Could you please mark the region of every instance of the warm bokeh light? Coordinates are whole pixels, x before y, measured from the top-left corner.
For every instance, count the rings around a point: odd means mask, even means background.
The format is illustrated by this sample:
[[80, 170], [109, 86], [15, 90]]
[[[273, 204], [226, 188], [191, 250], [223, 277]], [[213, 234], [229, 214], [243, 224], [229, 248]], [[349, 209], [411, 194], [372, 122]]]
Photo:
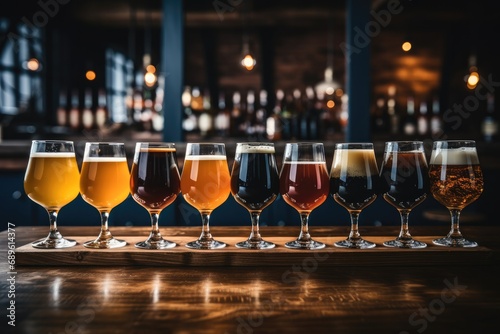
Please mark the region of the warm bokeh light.
[[339, 88], [335, 91], [335, 95], [339, 97], [341, 97], [344, 93], [344, 91], [340, 88]]
[[27, 68], [32, 71], [38, 71], [40, 67], [40, 65], [39, 61], [35, 58], [32, 58], [28, 60], [26, 64]]
[[154, 73], [148, 72], [146, 74], [145, 72], [144, 79], [145, 83], [148, 87], [152, 87], [156, 82], [156, 75]]
[[325, 89], [325, 93], [328, 95], [332, 95], [334, 92], [334, 88], [330, 86]]
[[479, 82], [479, 76], [478, 72], [471, 72], [467, 80], [467, 87], [470, 89], [474, 89]]
[[95, 80], [96, 76], [96, 73], [92, 70], [88, 70], [85, 75], [85, 76], [87, 80], [91, 81]]
[[250, 71], [254, 68], [256, 64], [256, 60], [249, 54], [247, 54], [241, 61], [241, 65], [247, 69], [249, 71]]
[[329, 107], [330, 109], [335, 107], [335, 102], [332, 100], [328, 100], [326, 106], [327, 104], [328, 109]]
[[412, 46], [413, 45], [409, 42], [407, 41], [403, 43], [402, 46], [403, 51], [407, 52], [411, 50]]
[[151, 73], [155, 73], [156, 71], [156, 67], [153, 65], [149, 65], [146, 67], [146, 71]]

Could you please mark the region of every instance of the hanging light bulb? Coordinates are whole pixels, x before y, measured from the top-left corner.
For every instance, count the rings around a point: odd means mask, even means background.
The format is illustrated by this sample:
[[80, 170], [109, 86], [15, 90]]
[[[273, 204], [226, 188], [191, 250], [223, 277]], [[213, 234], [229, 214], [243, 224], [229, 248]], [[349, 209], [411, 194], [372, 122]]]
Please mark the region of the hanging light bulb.
[[249, 46], [248, 37], [246, 34], [243, 37], [243, 47], [242, 54], [243, 56], [240, 63], [246, 70], [250, 71], [254, 68], [256, 64], [256, 60], [252, 55], [249, 50]]
[[473, 90], [474, 90], [479, 82], [480, 79], [477, 67], [476, 66], [476, 57], [474, 54], [469, 57], [469, 74], [465, 76], [464, 80], [465, 80], [468, 89]]
[[316, 94], [321, 96], [328, 95], [333, 95], [335, 91], [341, 87], [339, 83], [333, 79], [333, 65], [334, 61], [333, 36], [333, 26], [334, 25], [330, 24], [328, 33], [327, 46], [327, 66], [324, 73], [324, 81], [320, 82], [315, 86]]

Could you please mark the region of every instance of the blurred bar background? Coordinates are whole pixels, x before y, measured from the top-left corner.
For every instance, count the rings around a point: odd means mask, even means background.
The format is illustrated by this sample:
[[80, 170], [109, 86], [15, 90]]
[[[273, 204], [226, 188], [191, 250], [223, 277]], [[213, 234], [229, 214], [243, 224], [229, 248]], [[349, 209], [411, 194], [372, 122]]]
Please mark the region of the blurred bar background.
[[[485, 174], [485, 190], [480, 199], [462, 212], [464, 228], [470, 223], [493, 224], [495, 201], [494, 185], [499, 183], [498, 105], [500, 81], [498, 41], [500, 5], [494, 1], [324, 0], [311, 1], [217, 0], [212, 1], [152, 0], [143, 1], [93, 0], [84, 1], [50, 0], [33, 1], [17, 0], [15, 9], [3, 10], [0, 16], [0, 195], [2, 221], [23, 225], [46, 224], [45, 211], [26, 197], [22, 182], [32, 139], [74, 139], [80, 163], [85, 141], [124, 141], [128, 146], [130, 164], [135, 141], [169, 141], [177, 143], [179, 163], [182, 167], [185, 142], [214, 141], [226, 143], [229, 165], [231, 169], [236, 143], [242, 141], [270, 141], [275, 142], [280, 163], [285, 141], [317, 141], [325, 143], [329, 169], [335, 143], [346, 141], [374, 141], [379, 167], [382, 159], [384, 141], [390, 140], [424, 140], [429, 158], [432, 141], [443, 139], [473, 139], [477, 141], [479, 157]], [[79, 197], [60, 212], [60, 225], [98, 225], [98, 214]], [[110, 225], [149, 225], [148, 213], [129, 198], [113, 211]], [[430, 197], [412, 213], [412, 225], [449, 224], [448, 212]], [[160, 225], [199, 225], [199, 214], [180, 198], [160, 217]], [[380, 198], [361, 215], [361, 225], [399, 225], [399, 215]], [[348, 214], [331, 199], [311, 214], [311, 225], [348, 225]], [[261, 220], [263, 225], [299, 225], [296, 212], [279, 199], [264, 211]], [[241, 225], [247, 223], [247, 212], [231, 198], [213, 214], [213, 225]]]

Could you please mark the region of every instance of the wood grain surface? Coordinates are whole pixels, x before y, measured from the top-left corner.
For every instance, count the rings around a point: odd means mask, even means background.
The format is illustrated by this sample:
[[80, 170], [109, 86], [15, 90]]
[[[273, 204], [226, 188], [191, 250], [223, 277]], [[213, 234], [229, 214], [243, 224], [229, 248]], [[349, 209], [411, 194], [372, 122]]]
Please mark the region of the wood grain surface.
[[[433, 249], [408, 251], [404, 253], [427, 255], [429, 263], [415, 264], [410, 260], [405, 263], [387, 266], [356, 263], [357, 255], [382, 253], [382, 247], [351, 255], [354, 263], [348, 266], [329, 265], [320, 258], [309, 257], [286, 265], [230, 266], [209, 266], [93, 265], [78, 266], [56, 265], [15, 265], [15, 273], [11, 274], [7, 264], [7, 232], [0, 233], [1, 252], [0, 256], [3, 317], [0, 321], [0, 333], [279, 333], [496, 333], [498, 316], [500, 312], [500, 292], [497, 273], [500, 266], [496, 260], [500, 245], [498, 238], [500, 228], [494, 227], [468, 226], [463, 232], [480, 243], [482, 249], [475, 251], [447, 250], [457, 258], [476, 252], [491, 251], [494, 259], [488, 263], [471, 264], [467, 259], [463, 265], [458, 261], [448, 265], [431, 264], [437, 253]], [[48, 228], [16, 228], [16, 244], [22, 246], [46, 235]], [[249, 227], [213, 228], [214, 236], [221, 239], [247, 235]], [[263, 236], [269, 240], [296, 236], [297, 228], [262, 229]], [[111, 228], [116, 237], [137, 238], [148, 236], [148, 229], [123, 228]], [[199, 228], [163, 229], [164, 236], [174, 239], [178, 237], [198, 237]], [[341, 228], [317, 228], [310, 231], [319, 238], [341, 238], [347, 232]], [[95, 238], [96, 228], [68, 228], [63, 229], [63, 234]], [[362, 229], [367, 239], [395, 234], [397, 228]], [[414, 227], [413, 236], [443, 235], [447, 228]], [[15, 328], [8, 324], [6, 307], [11, 300], [15, 301]], [[7, 297], [12, 285], [6, 280], [14, 276], [15, 298]], [[344, 256], [348, 253], [335, 250], [334, 257]], [[261, 251], [258, 256], [270, 256], [274, 253]], [[231, 245], [226, 250], [237, 252]], [[298, 251], [290, 254], [302, 254]], [[186, 251], [179, 247], [181, 253]]]

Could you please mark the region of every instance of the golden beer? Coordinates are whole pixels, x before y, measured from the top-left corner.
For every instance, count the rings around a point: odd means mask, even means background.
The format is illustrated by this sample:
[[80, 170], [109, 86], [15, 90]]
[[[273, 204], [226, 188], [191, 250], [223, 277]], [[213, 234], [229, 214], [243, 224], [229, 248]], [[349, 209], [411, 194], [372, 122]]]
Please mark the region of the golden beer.
[[215, 209], [226, 201], [230, 193], [230, 175], [226, 157], [222, 155], [192, 155], [186, 157], [181, 178], [181, 191], [186, 201], [191, 205], [201, 211], [210, 211]]
[[57, 210], [75, 199], [79, 191], [79, 180], [80, 176], [74, 152], [53, 153], [51, 152], [37, 152], [30, 155], [24, 182], [24, 188], [26, 193], [30, 199], [49, 210]]
[[129, 182], [130, 176], [126, 157], [86, 157], [83, 162], [80, 180], [80, 191], [83, 199], [100, 211], [104, 210], [108, 211], [125, 200], [129, 194]]

